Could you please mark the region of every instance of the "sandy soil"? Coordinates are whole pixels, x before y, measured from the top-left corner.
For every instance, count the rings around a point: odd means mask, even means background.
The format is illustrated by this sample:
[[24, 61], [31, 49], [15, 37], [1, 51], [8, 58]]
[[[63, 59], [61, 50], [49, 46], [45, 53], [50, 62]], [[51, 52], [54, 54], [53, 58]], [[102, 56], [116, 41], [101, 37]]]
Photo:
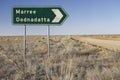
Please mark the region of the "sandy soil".
[[112, 50], [116, 51], [120, 51], [120, 41], [108, 40], [94, 39], [95, 38], [85, 37], [74, 37], [74, 38], [83, 42], [89, 43], [94, 45], [98, 46]]

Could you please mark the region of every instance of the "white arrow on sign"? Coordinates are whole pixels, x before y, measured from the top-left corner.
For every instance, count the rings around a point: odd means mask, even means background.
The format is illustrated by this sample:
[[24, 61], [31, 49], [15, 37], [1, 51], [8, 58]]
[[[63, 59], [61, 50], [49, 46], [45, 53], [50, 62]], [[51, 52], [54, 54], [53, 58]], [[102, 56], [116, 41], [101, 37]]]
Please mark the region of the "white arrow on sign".
[[52, 9], [52, 10], [56, 16], [52, 21], [53, 23], [57, 23], [61, 20], [63, 16], [59, 9]]

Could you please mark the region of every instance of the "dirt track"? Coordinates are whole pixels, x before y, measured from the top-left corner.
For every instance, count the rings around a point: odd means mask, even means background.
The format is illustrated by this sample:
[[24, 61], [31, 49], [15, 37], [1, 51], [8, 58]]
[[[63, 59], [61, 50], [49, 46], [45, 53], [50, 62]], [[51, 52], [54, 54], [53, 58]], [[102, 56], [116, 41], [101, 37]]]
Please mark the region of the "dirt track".
[[120, 41], [106, 40], [95, 39], [87, 37], [72, 37], [83, 42], [89, 43], [95, 45], [105, 48], [110, 49], [108, 50], [120, 51]]

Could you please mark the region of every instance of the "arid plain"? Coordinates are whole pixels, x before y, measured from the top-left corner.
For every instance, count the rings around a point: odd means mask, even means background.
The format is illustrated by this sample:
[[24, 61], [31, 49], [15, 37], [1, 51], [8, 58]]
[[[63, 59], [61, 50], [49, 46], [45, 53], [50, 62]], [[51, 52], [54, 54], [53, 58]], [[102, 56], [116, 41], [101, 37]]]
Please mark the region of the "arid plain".
[[24, 59], [24, 51], [23, 44], [24, 44], [23, 40], [24, 36], [1, 36], [0, 39], [0, 80], [120, 80], [120, 35], [73, 35], [65, 35], [61, 36], [55, 35], [57, 36], [51, 36], [50, 39], [50, 56], [48, 56], [47, 51], [48, 51], [47, 44], [47, 37], [45, 36], [27, 36], [27, 49], [26, 59]]

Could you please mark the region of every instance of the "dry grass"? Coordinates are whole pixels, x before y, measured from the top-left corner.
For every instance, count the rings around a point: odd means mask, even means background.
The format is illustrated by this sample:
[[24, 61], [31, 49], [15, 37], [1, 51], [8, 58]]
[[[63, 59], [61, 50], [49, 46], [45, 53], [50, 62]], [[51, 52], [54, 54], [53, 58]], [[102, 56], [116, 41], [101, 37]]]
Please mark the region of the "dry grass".
[[4, 38], [3, 36], [0, 42], [0, 80], [120, 80], [120, 52], [115, 52], [105, 49], [101, 47], [93, 46], [93, 45], [76, 40], [70, 36], [52, 36], [51, 39], [51, 54], [50, 58], [47, 54], [47, 45], [46, 41], [47, 41], [45, 36], [39, 37], [41, 36], [37, 36], [33, 37], [28, 37], [27, 40], [27, 52], [26, 65], [24, 65], [23, 56], [23, 42], [22, 37], [10, 37]]

